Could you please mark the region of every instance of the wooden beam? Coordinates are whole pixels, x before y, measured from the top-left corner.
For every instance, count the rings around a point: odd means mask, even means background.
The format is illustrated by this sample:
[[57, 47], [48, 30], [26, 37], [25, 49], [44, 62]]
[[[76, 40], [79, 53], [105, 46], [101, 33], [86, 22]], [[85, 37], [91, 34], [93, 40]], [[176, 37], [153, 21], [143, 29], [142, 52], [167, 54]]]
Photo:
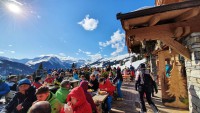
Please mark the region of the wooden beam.
[[149, 26], [153, 26], [157, 24], [160, 20], [160, 16], [159, 15], [155, 15], [152, 17], [151, 18], [149, 21]]
[[171, 38], [161, 38], [160, 40], [170, 47], [175, 51], [180, 54], [186, 58], [190, 60], [191, 59], [191, 55], [188, 49], [184, 46], [175, 40]]
[[176, 37], [177, 38], [182, 36], [183, 32], [184, 32], [183, 27], [177, 27], [174, 32], [174, 37]]
[[200, 16], [196, 16], [198, 17], [195, 17], [189, 20], [180, 22], [173, 23], [160, 25], [148, 27], [138, 28], [136, 29], [126, 30], [126, 35], [131, 36], [135, 36], [135, 38], [134, 39], [138, 41], [145, 40], [159, 40], [161, 36], [162, 38], [164, 36], [170, 37], [174, 37], [174, 32], [178, 27], [182, 27], [186, 29], [183, 30], [185, 30], [184, 35], [185, 35], [192, 32], [200, 32]]
[[124, 30], [129, 30], [130, 28], [129, 24], [125, 21], [123, 27], [124, 25]]
[[183, 36], [186, 36], [190, 34], [191, 33], [191, 29], [190, 26], [186, 26], [185, 28], [184, 26], [184, 32]]
[[198, 15], [199, 13], [199, 9], [200, 11], [199, 7], [195, 7], [197, 8], [194, 8], [182, 14], [175, 18], [175, 21], [182, 21], [187, 20], [193, 17]]
[[[187, 48], [182, 45], [178, 42], [172, 39], [173, 36], [174, 38], [174, 32], [177, 28], [180, 29], [184, 28], [185, 32], [183, 33], [179, 33], [176, 35], [180, 34], [184, 34], [183, 35], [187, 34], [191, 32], [200, 32], [200, 16], [197, 16], [189, 20], [175, 23], [160, 25], [148, 27], [145, 27], [136, 29], [128, 30], [126, 31], [126, 35], [130, 36], [134, 36], [136, 41], [140, 41], [147, 40], [145, 41], [152, 40], [160, 40], [166, 44], [166, 45], [170, 47], [178, 53], [184, 56], [185, 58], [190, 59], [190, 54]], [[179, 32], [183, 30], [178, 30]], [[178, 27], [182, 27], [183, 28], [178, 28]]]

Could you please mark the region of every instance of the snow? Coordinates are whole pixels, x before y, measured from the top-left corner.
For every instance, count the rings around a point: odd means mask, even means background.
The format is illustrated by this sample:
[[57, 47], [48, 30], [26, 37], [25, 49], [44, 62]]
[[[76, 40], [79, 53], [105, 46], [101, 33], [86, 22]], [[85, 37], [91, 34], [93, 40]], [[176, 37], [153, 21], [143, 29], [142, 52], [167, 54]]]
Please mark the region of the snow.
[[0, 65], [1, 64], [4, 62], [0, 61]]
[[134, 62], [131, 62], [131, 60], [133, 56], [138, 56], [135, 54], [127, 54], [129, 53], [122, 55], [114, 57], [101, 59], [102, 60], [98, 61], [102, 63], [98, 64], [91, 65], [91, 67], [103, 67], [103, 62], [106, 62], [111, 61], [109, 62], [121, 61], [121, 60], [125, 62], [125, 64], [121, 66], [120, 64], [113, 65], [110, 67], [121, 67], [119, 68], [124, 69], [126, 67], [130, 67], [130, 65], [134, 66], [136, 69], [139, 65], [140, 64], [146, 62], [146, 59], [139, 60]]

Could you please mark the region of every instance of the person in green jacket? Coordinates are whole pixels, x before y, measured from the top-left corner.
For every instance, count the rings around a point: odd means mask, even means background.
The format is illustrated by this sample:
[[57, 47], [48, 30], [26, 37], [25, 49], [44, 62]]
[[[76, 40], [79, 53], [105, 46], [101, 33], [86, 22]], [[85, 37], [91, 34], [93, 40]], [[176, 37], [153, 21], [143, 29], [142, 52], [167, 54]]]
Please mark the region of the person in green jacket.
[[70, 92], [69, 89], [70, 91], [70, 86], [71, 86], [69, 81], [66, 80], [62, 81], [60, 85], [62, 86], [57, 90], [56, 95], [56, 97], [60, 102], [65, 103], [66, 103], [66, 100], [67, 96]]
[[48, 101], [50, 103], [51, 107], [51, 113], [59, 113], [61, 109], [63, 106], [63, 105], [56, 97], [53, 93], [49, 91], [49, 88], [45, 86], [42, 86], [38, 89], [37, 89], [36, 93], [37, 101]]

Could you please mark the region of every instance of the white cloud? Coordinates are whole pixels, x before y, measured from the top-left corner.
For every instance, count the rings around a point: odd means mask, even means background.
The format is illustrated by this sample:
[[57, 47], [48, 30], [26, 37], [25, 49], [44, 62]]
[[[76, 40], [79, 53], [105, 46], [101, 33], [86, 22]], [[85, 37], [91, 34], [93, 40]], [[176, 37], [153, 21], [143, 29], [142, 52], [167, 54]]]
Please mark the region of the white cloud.
[[80, 50], [82, 49], [78, 49], [78, 53], [85, 53], [83, 54], [90, 55], [91, 53], [91, 52]]
[[14, 45], [9, 45], [7, 46], [12, 47]]
[[9, 51], [13, 54], [16, 52], [14, 51]]
[[4, 54], [6, 52], [0, 51], [0, 54]]
[[60, 56], [65, 56], [65, 54], [63, 53], [59, 53]]
[[91, 31], [97, 28], [99, 22], [97, 22], [99, 21], [92, 18], [89, 18], [89, 15], [85, 15], [87, 16], [81, 21], [77, 23], [79, 24], [86, 30]]
[[90, 56], [92, 61], [95, 61], [102, 58], [102, 55], [99, 53], [97, 53], [93, 55], [87, 55]]
[[93, 54], [90, 52], [84, 51], [80, 49], [77, 50], [79, 51], [75, 54], [79, 55], [79, 53], [82, 53], [89, 57], [90, 57], [91, 62], [92, 61], [95, 61], [102, 58], [102, 55], [99, 53]]
[[124, 33], [120, 33], [120, 30], [116, 30], [118, 31], [114, 32], [114, 34], [112, 35], [110, 40], [105, 42], [99, 42], [99, 45], [102, 47], [106, 47], [110, 45], [111, 45], [111, 48], [117, 49], [115, 51], [111, 53], [112, 56], [116, 56], [117, 55], [124, 50], [125, 44], [125, 34]]

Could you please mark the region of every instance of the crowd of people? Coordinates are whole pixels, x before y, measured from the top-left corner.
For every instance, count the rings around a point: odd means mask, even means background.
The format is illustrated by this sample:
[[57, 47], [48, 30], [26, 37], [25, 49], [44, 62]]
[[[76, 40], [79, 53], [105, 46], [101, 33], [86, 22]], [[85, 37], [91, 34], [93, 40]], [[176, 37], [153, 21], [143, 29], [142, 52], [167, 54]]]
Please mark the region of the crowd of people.
[[[90, 91], [95, 92], [101, 93], [106, 92], [108, 96], [105, 101], [105, 112], [111, 111], [113, 98], [115, 92], [117, 95], [116, 100], [124, 100], [121, 88], [123, 81], [123, 75], [130, 75], [132, 82], [136, 77], [136, 88], [139, 92], [141, 101], [141, 112], [146, 112], [146, 109], [143, 98], [145, 92], [148, 103], [153, 107], [154, 111], [159, 111], [155, 105], [151, 100], [152, 88], [151, 86], [155, 85], [152, 78], [147, 79], [142, 76], [148, 76], [143, 70], [144, 67], [137, 68], [137, 73], [135, 69], [132, 65], [129, 67], [125, 67], [123, 70], [119, 67], [112, 67], [108, 65], [105, 69], [97, 68], [85, 68], [66, 70], [61, 69], [59, 70], [53, 70], [47, 74], [45, 78], [38, 76], [34, 77], [30, 75], [28, 75], [24, 78], [18, 81], [16, 75], [10, 75], [7, 81], [3, 81], [0, 77], [0, 97], [5, 96], [11, 91], [15, 91], [15, 94], [11, 100], [10, 99], [2, 112], [7, 113], [98, 113], [96, 106], [94, 102]], [[79, 86], [73, 87], [70, 83], [71, 79], [80, 81]], [[60, 87], [55, 91], [57, 92], [52, 92], [48, 86], [51, 85], [56, 85]], [[147, 81], [153, 82], [147, 87], [146, 86]], [[144, 88], [142, 89], [138, 88], [141, 86]]]

